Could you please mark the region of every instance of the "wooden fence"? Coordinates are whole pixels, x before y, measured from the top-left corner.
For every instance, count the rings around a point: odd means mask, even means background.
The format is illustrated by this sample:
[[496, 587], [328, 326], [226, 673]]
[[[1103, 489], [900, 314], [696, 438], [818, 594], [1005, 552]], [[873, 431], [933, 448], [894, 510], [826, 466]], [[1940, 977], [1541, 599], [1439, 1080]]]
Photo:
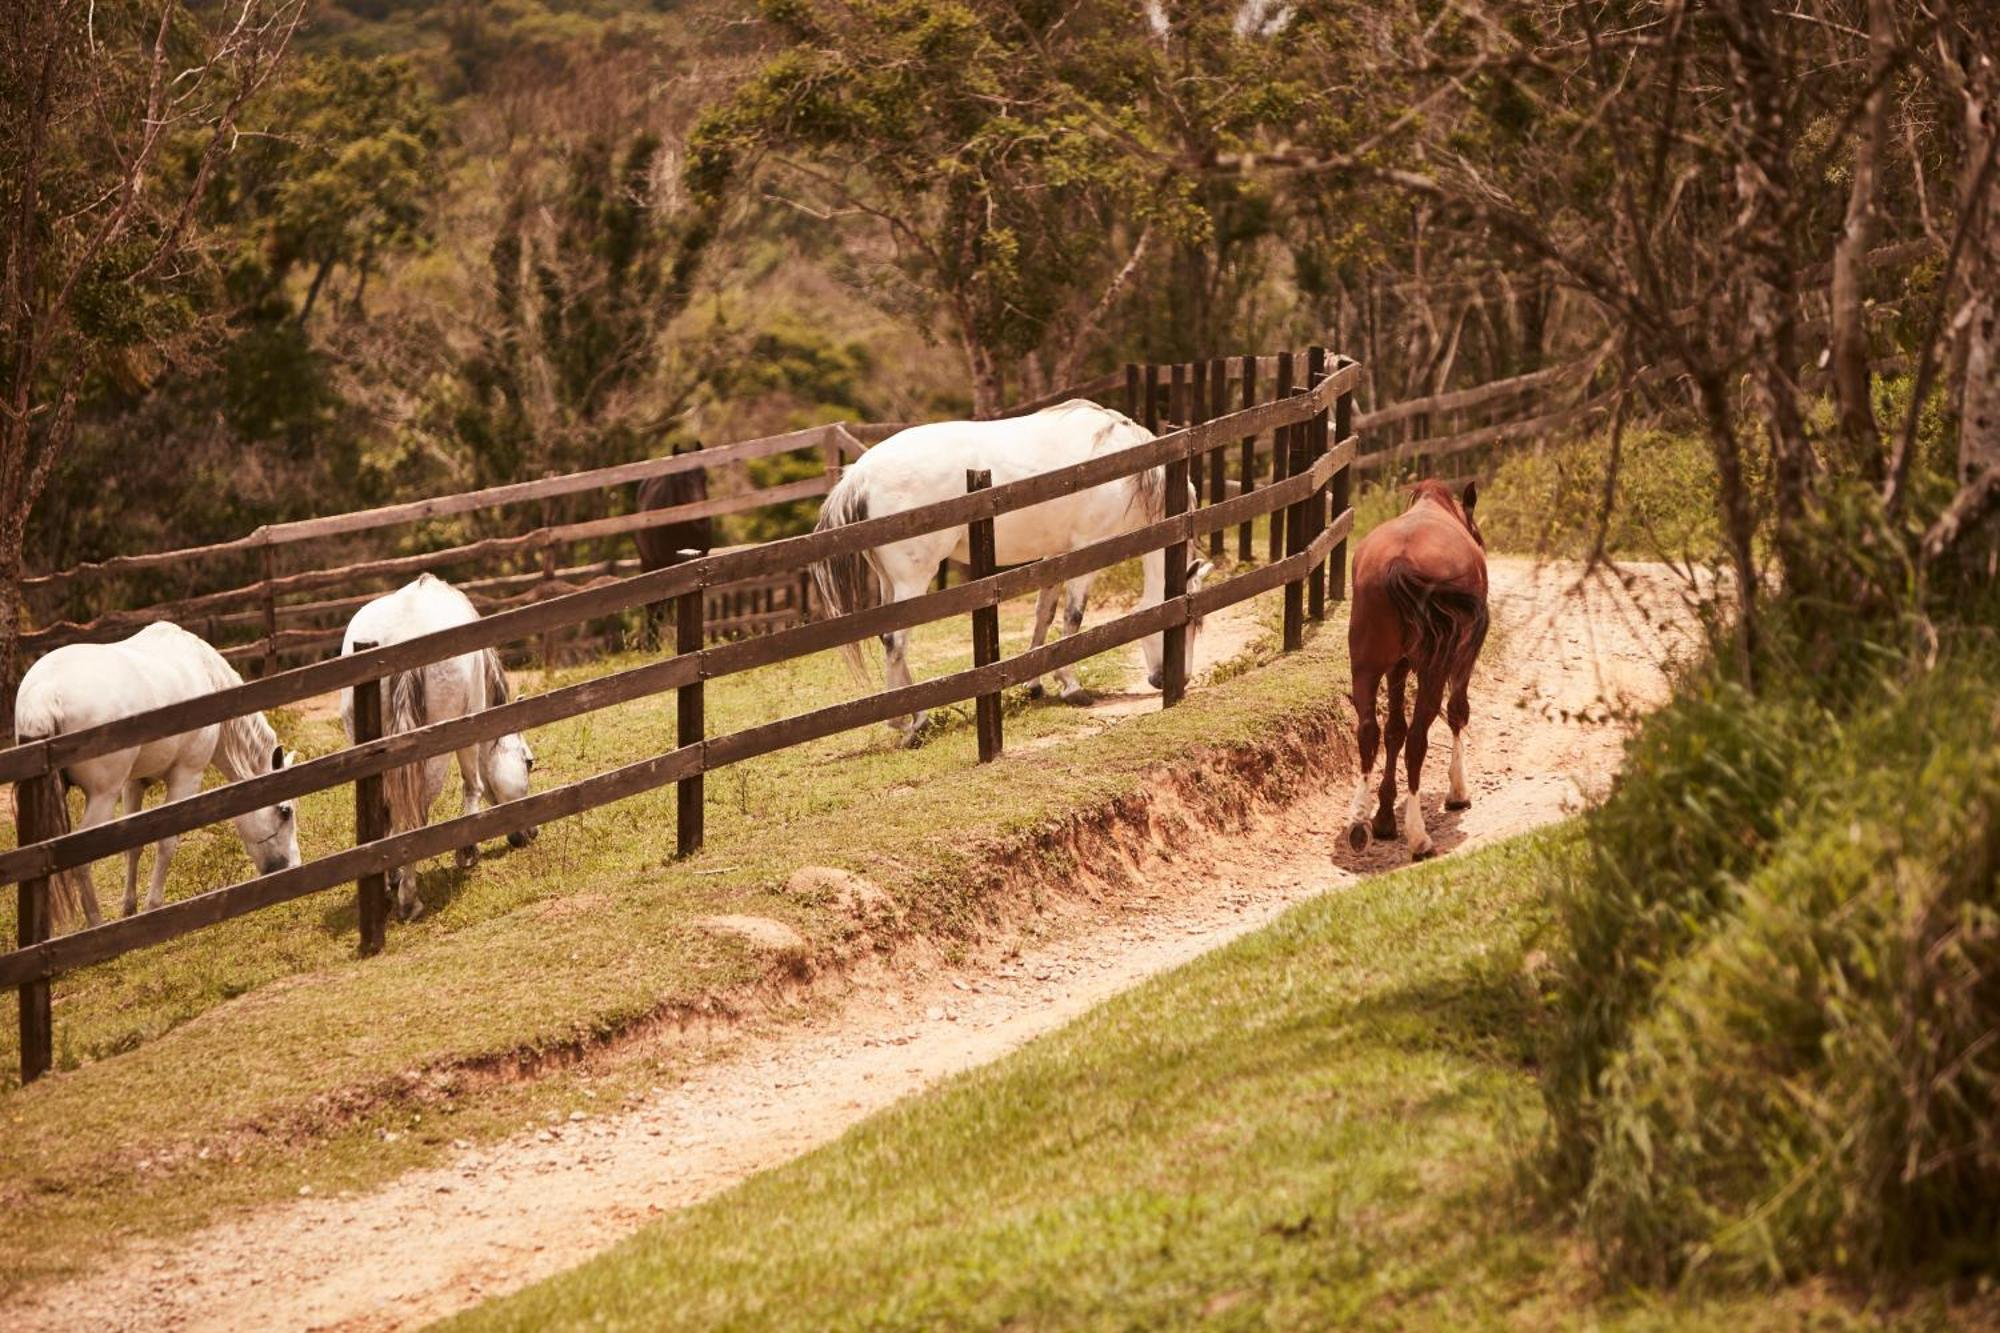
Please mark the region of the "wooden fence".
[[[97, 727], [0, 750], [0, 781], [15, 782], [18, 848], [0, 854], [0, 882], [18, 885], [17, 948], [0, 957], [0, 985], [19, 991], [23, 1082], [47, 1072], [53, 1052], [50, 982], [68, 972], [350, 881], [356, 884], [361, 954], [380, 950], [388, 917], [386, 874], [393, 867], [677, 783], [677, 848], [686, 855], [702, 846], [702, 783], [705, 772], [838, 732], [967, 699], [977, 700], [981, 760], [1002, 749], [999, 691], [1153, 633], [1163, 634], [1163, 705], [1178, 703], [1187, 683], [1186, 627], [1193, 618], [1283, 586], [1285, 648], [1294, 650], [1328, 598], [1344, 596], [1356, 362], [1329, 367], [1324, 349], [1312, 348], [1298, 368], [1291, 353], [1273, 359], [1273, 398], [1163, 432], [1144, 444], [999, 487], [969, 475], [967, 495], [839, 528], [728, 551], [505, 610], [467, 625], [269, 675], [236, 687]], [[199, 893], [150, 911], [51, 938], [48, 883], [51, 875], [254, 809], [351, 784], [355, 790], [357, 845], [286, 870]], [[60, 769], [84, 759], [351, 686], [357, 688], [357, 743], [329, 754], [74, 832], [60, 833]], [[390, 836], [381, 777], [390, 768], [670, 690], [676, 694], [677, 747], [523, 799]], [[407, 732], [382, 735], [379, 688], [390, 674], [664, 601], [674, 605], [676, 655]], [[708, 593], [759, 579], [795, 579], [816, 562], [918, 534], [966, 526], [978, 568], [972, 581], [901, 602], [704, 647]], [[959, 615], [973, 618], [973, 668], [718, 736], [705, 734], [704, 687], [709, 680]], [[1166, 469], [1164, 517], [1132, 531], [1023, 566], [993, 571], [991, 527], [995, 516], [1157, 467]], [[991, 611], [1001, 602], [1155, 550], [1167, 553], [1164, 600], [1011, 658], [1000, 659]], [[1189, 593], [1185, 544], [1239, 531], [1264, 514], [1283, 535], [1277, 559]], [[1123, 377], [1128, 406], [1154, 423], [1162, 405], [1181, 423], [1196, 415], [1191, 368], [1128, 367]], [[1283, 474], [1266, 485], [1210, 486], [1208, 504], [1190, 509], [1188, 480], [1267, 432]], [[1239, 360], [1239, 399], [1254, 400], [1260, 358]], [[1229, 375], [1207, 362], [1210, 386]]]
[[[612, 514], [565, 523], [546, 522], [556, 501], [582, 496], [607, 509], [612, 494], [647, 478], [702, 469], [710, 472], [787, 453], [816, 451], [830, 470], [900, 426], [832, 424], [700, 451], [359, 511], [261, 527], [243, 538], [197, 547], [116, 557], [22, 580], [25, 595], [45, 606], [92, 586], [102, 599], [117, 595], [120, 580], [136, 575], [174, 576], [185, 584], [255, 564], [259, 578], [99, 613], [83, 621], [52, 619], [22, 635], [23, 649], [33, 655], [67, 643], [112, 640], [160, 619], [175, 619], [217, 644], [231, 662], [260, 664], [266, 675], [282, 660], [311, 658], [339, 645], [347, 618], [396, 579], [477, 562], [485, 567], [514, 562], [510, 572], [457, 582], [483, 612], [505, 610], [606, 584], [637, 567], [636, 560], [615, 555], [559, 567], [558, 554], [670, 523], [730, 515], [821, 496], [832, 484], [831, 470], [767, 488], [754, 488], [655, 510]], [[432, 520], [479, 515], [493, 521], [501, 509], [539, 503], [544, 522], [527, 531], [463, 541], [435, 549], [349, 559], [280, 571], [283, 554], [324, 551], [328, 543]]]

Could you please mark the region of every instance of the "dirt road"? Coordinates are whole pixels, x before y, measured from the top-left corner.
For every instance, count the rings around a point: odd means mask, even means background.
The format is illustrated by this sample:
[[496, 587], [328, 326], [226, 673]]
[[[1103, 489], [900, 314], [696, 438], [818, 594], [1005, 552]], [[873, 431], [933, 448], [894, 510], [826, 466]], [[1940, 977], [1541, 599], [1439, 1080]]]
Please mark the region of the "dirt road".
[[[1400, 844], [1334, 855], [1350, 792], [1346, 781], [1271, 815], [1253, 833], [1216, 839], [1153, 870], [1149, 888], [1100, 910], [1052, 943], [991, 949], [952, 968], [899, 959], [897, 969], [851, 978], [851, 991], [820, 1020], [749, 1039], [642, 1102], [465, 1151], [445, 1167], [415, 1172], [361, 1198], [303, 1198], [168, 1244], [141, 1244], [85, 1278], [26, 1295], [0, 1317], [13, 1330], [105, 1328], [400, 1328], [422, 1323], [572, 1266], [666, 1210], [685, 1207], [831, 1139], [865, 1116], [948, 1075], [996, 1058], [1122, 990], [1269, 921], [1291, 904], [1405, 862]], [[1628, 588], [1601, 581], [1578, 590], [1574, 569], [1494, 561], [1494, 634], [1474, 686], [1469, 758], [1472, 809], [1447, 816], [1436, 806], [1444, 783], [1431, 784], [1430, 829], [1442, 853], [1513, 834], [1558, 818], [1601, 790], [1616, 769], [1624, 715], [1665, 695], [1664, 662], [1686, 646], [1680, 584], [1658, 567], [1630, 568]], [[1250, 636], [1248, 617], [1218, 625], [1200, 657], [1204, 666]], [[1105, 725], [1120, 714], [1114, 694]]]

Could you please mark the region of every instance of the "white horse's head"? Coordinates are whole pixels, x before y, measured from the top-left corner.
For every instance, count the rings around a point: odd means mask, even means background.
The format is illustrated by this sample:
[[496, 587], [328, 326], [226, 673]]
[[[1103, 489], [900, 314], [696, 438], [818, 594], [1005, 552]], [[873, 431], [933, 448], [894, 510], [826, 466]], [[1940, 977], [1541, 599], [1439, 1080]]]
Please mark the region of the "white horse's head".
[[[261, 875], [296, 867], [301, 863], [295, 807], [291, 800], [234, 817], [233, 822], [246, 849]], [[268, 765], [262, 772], [274, 772], [297, 762], [297, 756], [284, 750], [283, 745], [273, 745], [269, 752]]]
[[[502, 736], [486, 748], [482, 764], [483, 781], [492, 802], [498, 804], [521, 799], [529, 794], [531, 772], [535, 763], [533, 752], [522, 735], [511, 733]], [[539, 828], [530, 826], [507, 834], [510, 846], [520, 848], [535, 840]]]
[[[1164, 634], [1149, 635], [1141, 641], [1149, 685], [1155, 689], [1163, 688], [1164, 680]], [[1190, 542], [1187, 554], [1185, 591], [1190, 594], [1199, 590], [1213, 569], [1212, 563], [1200, 558], [1194, 545]], [[1196, 643], [1204, 621], [1197, 615], [1189, 621], [1186, 631], [1185, 664], [1191, 675], [1195, 659]]]

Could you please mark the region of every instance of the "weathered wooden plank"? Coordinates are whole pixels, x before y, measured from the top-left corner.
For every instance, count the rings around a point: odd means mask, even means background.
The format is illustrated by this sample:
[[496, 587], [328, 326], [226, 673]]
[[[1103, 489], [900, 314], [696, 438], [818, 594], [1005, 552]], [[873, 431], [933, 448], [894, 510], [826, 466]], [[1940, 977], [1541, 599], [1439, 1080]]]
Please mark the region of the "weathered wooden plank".
[[[46, 978], [23, 980], [17, 986], [20, 1077], [23, 1086], [50, 1070], [53, 1052], [52, 999]], [[53, 837], [64, 820], [61, 813], [62, 789], [53, 775], [34, 778], [17, 784], [14, 795], [16, 835], [23, 842]], [[48, 940], [53, 935], [49, 879], [45, 876], [22, 881], [17, 890], [16, 946], [27, 949]]]
[[159, 568], [225, 554], [318, 539], [622, 485], [653, 477], [817, 447], [844, 435], [855, 444], [905, 428], [902, 424], [865, 426], [834, 423], [675, 456], [664, 457], [351, 512], [263, 526], [244, 537], [198, 547], [114, 557], [24, 579], [23, 587], [38, 589], [62, 586], [78, 577]]
[[[1325, 584], [1323, 567], [1316, 563], [1307, 575], [1307, 617], [1315, 623], [1323, 621], [1325, 614]], [[1326, 408], [1320, 408], [1304, 425], [1307, 458], [1314, 461], [1325, 453], [1327, 445]], [[1309, 541], [1325, 529], [1327, 501], [1324, 490], [1317, 487], [1307, 503], [1307, 536]], [[1327, 379], [1327, 348], [1314, 344], [1308, 349], [1306, 382], [1309, 391]]]
[[1111, 372], [1088, 381], [1054, 390], [1037, 398], [1008, 407], [999, 414], [1003, 420], [1030, 414], [1075, 399], [1100, 400], [1100, 395], [1107, 395], [1118, 389], [1123, 382], [1123, 372]]
[[[1247, 494], [1254, 490], [1257, 466], [1255, 434], [1245, 434], [1240, 443], [1239, 494]], [[1239, 377], [1242, 409], [1254, 406], [1257, 400], [1257, 357], [1249, 355], [1241, 358]], [[1239, 529], [1237, 551], [1238, 561], [1246, 563], [1253, 557], [1253, 525], [1246, 519]]]
[[1357, 430], [1370, 431], [1428, 413], [1468, 410], [1521, 393], [1562, 383], [1582, 376], [1598, 364], [1594, 357], [1426, 398], [1406, 400], [1359, 416], [1355, 424]]
[[1553, 413], [1463, 432], [1454, 435], [1412, 442], [1394, 449], [1363, 455], [1356, 462], [1357, 468], [1371, 471], [1419, 458], [1439, 458], [1510, 440], [1533, 436], [1560, 429], [1592, 415], [1609, 410], [1609, 394], [1588, 403]]
[[699, 752], [677, 749], [568, 785], [333, 854], [299, 866], [166, 904], [162, 908], [66, 935], [0, 957], [0, 987], [47, 978], [341, 884], [505, 834], [528, 825], [538, 825], [672, 782], [699, 766]]
[[[386, 869], [375, 869], [359, 876], [356, 881], [358, 935], [358, 953], [364, 957], [379, 954], [385, 945], [390, 908]], [[358, 777], [355, 782], [355, 839], [360, 845], [386, 838], [392, 830], [383, 774], [378, 772]], [[353, 713], [354, 736], [357, 744], [364, 745], [382, 739], [384, 731], [385, 704], [383, 682], [371, 682], [355, 687]], [[371, 642], [365, 648], [378, 646]]]
[[[979, 763], [989, 763], [999, 758], [1003, 747], [1001, 697], [997, 691], [978, 695], [975, 701], [975, 720]], [[1000, 661], [1000, 634], [997, 604], [976, 608], [972, 614], [973, 658], [976, 667], [990, 666]], [[968, 546], [972, 578], [976, 580], [992, 576], [997, 569], [993, 519], [979, 519], [968, 525]], [[991, 471], [967, 469], [966, 480], [967, 491], [983, 490], [991, 486]]]
[[[1340, 443], [1335, 448], [1347, 447], [1351, 459], [1354, 447], [1354, 394], [1346, 391], [1335, 400], [1332, 430], [1333, 438]], [[1344, 601], [1347, 596], [1349, 551], [1344, 539], [1334, 545], [1329, 557], [1329, 596], [1335, 601]], [[1331, 481], [1330, 508], [1336, 517], [1351, 510], [1351, 487], [1353, 468], [1346, 462], [1341, 462]], [[1343, 364], [1351, 359], [1342, 357]]]
[[[677, 654], [696, 663], [697, 671], [676, 689], [676, 743], [681, 750], [700, 750], [705, 738], [705, 687], [700, 667], [704, 641], [704, 589], [698, 587], [681, 594], [675, 601], [676, 626], [675, 639]], [[699, 852], [705, 839], [703, 766], [698, 764], [693, 772], [677, 781], [676, 797], [676, 854], [682, 858]], [[700, 558], [698, 552], [690, 550], [679, 552], [684, 561]]]

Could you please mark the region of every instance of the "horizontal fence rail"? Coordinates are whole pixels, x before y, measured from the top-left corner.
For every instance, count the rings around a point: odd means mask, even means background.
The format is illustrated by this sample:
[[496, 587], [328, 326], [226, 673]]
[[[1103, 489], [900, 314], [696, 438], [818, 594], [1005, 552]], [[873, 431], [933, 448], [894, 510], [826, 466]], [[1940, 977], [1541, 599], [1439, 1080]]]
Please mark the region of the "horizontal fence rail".
[[[664, 603], [678, 608], [677, 655], [409, 731], [372, 736], [338, 751], [70, 833], [21, 826], [20, 847], [0, 854], [0, 881], [20, 884], [24, 907], [45, 903], [48, 878], [132, 848], [285, 800], [355, 784], [363, 815], [387, 770], [507, 735], [673, 690], [683, 703], [677, 748], [513, 802], [347, 848], [294, 868], [202, 892], [154, 910], [51, 939], [23, 913], [21, 947], [0, 957], [0, 983], [23, 994], [23, 1080], [48, 1067], [46, 1022], [31, 1034], [30, 1016], [46, 1017], [47, 984], [62, 973], [348, 882], [375, 885], [388, 870], [475, 842], [675, 783], [681, 784], [679, 843], [684, 851], [700, 846], [700, 776], [712, 769], [867, 724], [986, 696], [1148, 635], [1166, 634], [1170, 646], [1201, 616], [1282, 585], [1292, 595], [1309, 582], [1316, 615], [1326, 565], [1343, 566], [1352, 511], [1326, 515], [1326, 496], [1358, 463], [1355, 436], [1329, 441], [1328, 424], [1348, 424], [1360, 367], [1350, 360], [1325, 374], [1316, 351], [1306, 388], [1223, 415], [1218, 391], [1213, 418], [1068, 467], [847, 526], [720, 552], [495, 613], [473, 623], [313, 664], [83, 731], [0, 749], [0, 779], [17, 782], [17, 793], [55, 789], [55, 775], [67, 764], [340, 689], [368, 688], [397, 672], [533, 637], [630, 608]], [[939, 620], [987, 612], [1012, 599], [1137, 556], [1181, 552], [1258, 517], [1302, 513], [1317, 515], [1309, 525], [1292, 525], [1281, 557], [1190, 594], [1170, 584], [1168, 598], [1041, 647], [929, 680], [718, 736], [701, 736], [700, 691], [708, 681]], [[772, 626], [767, 634], [704, 644], [705, 596], [794, 587], [811, 564], [920, 534], [983, 524], [1020, 509], [1164, 466], [1171, 475], [1267, 431], [1288, 438], [1296, 458], [1287, 475], [1260, 486], [1211, 487], [1210, 504], [1187, 510], [1183, 491], [1164, 517], [1073, 550], [908, 599], [828, 619]], [[799, 617], [801, 605], [754, 615]], [[1253, 378], [1258, 358], [1241, 358], [1242, 373]], [[17, 810], [39, 810], [46, 802], [17, 799]], [[991, 717], [996, 754], [1000, 715]]]

